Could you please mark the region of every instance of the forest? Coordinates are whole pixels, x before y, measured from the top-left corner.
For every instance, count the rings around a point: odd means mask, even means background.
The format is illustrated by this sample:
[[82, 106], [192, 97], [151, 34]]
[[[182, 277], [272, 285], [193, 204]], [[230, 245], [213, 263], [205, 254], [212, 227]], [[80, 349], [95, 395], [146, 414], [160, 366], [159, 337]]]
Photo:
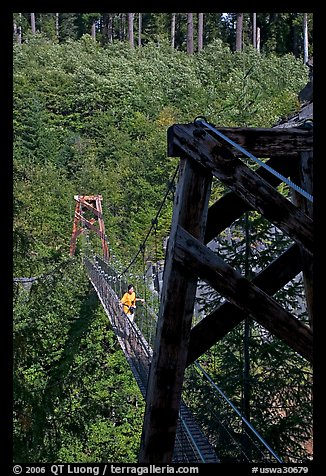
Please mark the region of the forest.
[[[83, 463], [106, 462], [136, 463], [145, 404], [105, 313], [87, 277], [82, 258], [88, 252], [102, 254], [101, 241], [89, 232], [78, 237], [75, 256], [69, 255], [76, 195], [101, 194], [105, 227], [112, 265], [119, 273], [126, 269], [125, 281], [132, 280], [140, 291], [145, 292], [144, 270], [148, 263], [156, 264], [164, 259], [164, 244], [169, 234], [173, 208], [174, 176], [179, 161], [167, 155], [167, 129], [175, 123], [190, 123], [201, 114], [217, 126], [271, 127], [300, 109], [298, 94], [308, 81], [309, 71], [306, 61], [313, 52], [312, 13], [193, 13], [13, 13], [13, 236], [13, 450], [15, 463]], [[253, 321], [248, 321], [245, 326], [241, 324], [201, 357], [201, 364], [237, 407], [244, 411], [255, 427], [286, 463], [312, 461], [312, 368], [304, 359]], [[217, 249], [227, 262], [245, 274], [265, 268], [291, 241], [257, 213], [250, 212], [219, 238]], [[301, 273], [274, 297], [303, 322], [308, 320], [305, 299]], [[194, 385], [192, 368], [183, 393], [190, 407], [213, 435], [205, 410], [206, 390]], [[205, 313], [222, 301], [222, 297], [203, 286], [196, 306]], [[238, 462], [227, 442], [212, 436], [222, 460]], [[213, 183], [211, 200], [220, 197], [227, 188], [216, 179]], [[155, 228], [139, 251], [159, 209], [160, 213]], [[244, 372], [245, 352], [250, 352], [250, 367]], [[281, 192], [287, 197], [290, 191], [285, 184]]]

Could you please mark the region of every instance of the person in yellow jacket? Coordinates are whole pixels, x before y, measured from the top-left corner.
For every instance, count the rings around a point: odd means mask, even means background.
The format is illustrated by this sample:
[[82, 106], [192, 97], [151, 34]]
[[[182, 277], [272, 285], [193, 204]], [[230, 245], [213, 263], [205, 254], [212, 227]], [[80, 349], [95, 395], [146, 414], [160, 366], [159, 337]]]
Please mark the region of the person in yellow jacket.
[[136, 301], [139, 301], [144, 302], [144, 299], [140, 298], [137, 298], [134, 290], [134, 286], [131, 284], [128, 285], [128, 290], [123, 296], [120, 301], [121, 304], [125, 313], [130, 319], [132, 322], [134, 318], [134, 311], [136, 308]]

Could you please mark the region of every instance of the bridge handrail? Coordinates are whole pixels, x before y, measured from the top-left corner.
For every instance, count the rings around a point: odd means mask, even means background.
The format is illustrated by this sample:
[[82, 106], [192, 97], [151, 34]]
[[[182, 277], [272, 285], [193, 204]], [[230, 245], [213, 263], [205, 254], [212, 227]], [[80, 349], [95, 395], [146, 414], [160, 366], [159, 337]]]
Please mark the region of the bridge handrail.
[[[118, 295], [111, 285], [117, 286], [117, 282], [122, 279], [115, 270], [103, 260], [97, 256], [91, 261], [88, 259], [83, 259], [87, 268], [94, 286], [98, 288], [98, 294], [102, 296], [102, 303], [104, 308], [109, 308], [110, 312], [111, 322], [117, 331], [126, 335], [126, 328], [129, 335], [129, 342], [133, 347], [134, 356], [138, 352], [140, 347], [145, 357], [145, 361], [140, 362], [135, 358], [131, 363], [137, 370], [142, 383], [146, 390], [150, 364], [152, 356], [152, 350], [151, 346], [152, 342], [148, 342], [144, 336], [142, 331], [134, 321], [130, 321], [126, 316], [120, 305], [120, 301]], [[279, 463], [283, 462], [280, 457], [276, 454], [254, 427], [242, 416], [240, 411], [235, 406], [226, 396], [222, 390], [215, 384], [199, 363], [195, 361], [194, 366], [204, 377], [209, 383], [214, 392], [219, 392], [217, 396], [231, 407], [247, 428], [263, 445], [267, 450]], [[188, 436], [189, 443], [193, 446], [195, 451], [199, 457], [200, 463], [206, 460], [194, 441], [190, 431], [180, 412], [180, 421], [184, 431]], [[153, 326], [157, 321], [157, 316], [154, 311], [147, 303], [143, 303], [142, 305], [147, 314], [146, 317], [150, 316]], [[136, 316], [139, 320], [140, 315]], [[258, 448], [253, 441], [254, 445]]]

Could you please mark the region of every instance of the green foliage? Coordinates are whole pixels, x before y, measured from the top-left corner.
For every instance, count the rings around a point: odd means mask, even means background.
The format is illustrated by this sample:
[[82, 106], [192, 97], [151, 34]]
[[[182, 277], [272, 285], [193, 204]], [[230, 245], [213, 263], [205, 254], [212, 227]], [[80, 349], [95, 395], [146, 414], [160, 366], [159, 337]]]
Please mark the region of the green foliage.
[[[144, 403], [99, 303], [90, 289], [79, 258], [87, 241], [100, 253], [98, 237], [78, 237], [76, 259], [68, 258], [76, 194], [102, 194], [103, 214], [111, 252], [120, 268], [124, 268], [138, 251], [170, 185], [179, 159], [167, 157], [167, 130], [172, 124], [192, 122], [196, 116], [204, 114], [209, 121], [223, 126], [232, 125], [270, 126], [281, 116], [298, 108], [297, 95], [307, 80], [307, 68], [289, 54], [283, 57], [260, 55], [250, 48], [236, 55], [220, 40], [212, 41], [200, 54], [189, 56], [182, 51], [172, 50], [164, 35], [131, 52], [128, 42], [116, 42], [102, 47], [86, 33], [74, 42], [73, 37], [90, 19], [80, 14], [67, 18], [61, 13], [60, 42], [52, 42], [42, 33], [28, 36], [22, 45], [14, 45], [13, 143], [14, 157], [14, 276], [41, 276], [29, 292], [15, 283], [14, 304], [14, 408], [14, 449], [16, 462], [88, 462], [105, 461], [136, 462], [139, 443]], [[159, 215], [156, 235], [151, 234], [145, 247], [145, 259], [163, 258], [163, 239], [169, 234], [172, 212], [171, 191]], [[237, 333], [232, 343], [223, 344], [218, 368], [219, 376], [226, 372], [232, 376], [226, 388], [239, 404], [241, 389], [239, 374], [242, 363], [239, 353], [231, 362], [225, 356], [225, 348], [239, 348]], [[244, 267], [238, 261], [244, 238], [234, 230], [239, 239], [228, 248], [228, 260], [234, 266]], [[148, 31], [163, 31], [169, 20], [168, 13], [146, 19]], [[255, 224], [257, 244], [272, 240], [266, 227], [257, 220]], [[225, 189], [215, 180], [212, 198], [217, 199]], [[134, 275], [143, 273], [143, 261], [139, 258], [131, 271]], [[295, 416], [290, 416], [287, 427], [302, 429]], [[261, 251], [259, 267], [273, 258]], [[282, 386], [282, 379], [273, 375], [269, 385]], [[257, 418], [265, 418], [270, 400], [266, 402]], [[52, 18], [48, 17], [47, 36], [52, 35]], [[297, 293], [288, 291], [290, 305], [295, 301]], [[77, 29], [68, 32], [68, 18]], [[263, 367], [263, 356], [259, 356], [257, 368]], [[288, 435], [280, 428], [277, 434]]]
[[49, 277], [34, 284], [26, 302], [26, 291], [21, 290], [15, 306], [14, 359], [15, 374], [14, 437], [15, 461], [59, 462], [136, 461], [143, 406], [142, 397], [130, 371], [126, 371], [124, 357], [107, 323], [107, 317], [101, 309], [93, 291], [90, 291], [81, 264], [72, 259]]

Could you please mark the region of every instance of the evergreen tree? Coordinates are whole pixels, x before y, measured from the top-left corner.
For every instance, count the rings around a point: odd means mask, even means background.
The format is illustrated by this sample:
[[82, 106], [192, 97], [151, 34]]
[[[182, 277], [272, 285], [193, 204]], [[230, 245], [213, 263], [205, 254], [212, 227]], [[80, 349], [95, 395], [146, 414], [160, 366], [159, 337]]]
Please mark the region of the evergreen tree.
[[[69, 261], [69, 247], [76, 194], [102, 194], [104, 219], [112, 253], [117, 262], [126, 266], [135, 255], [160, 206], [177, 165], [177, 160], [166, 156], [167, 129], [173, 124], [192, 122], [199, 112], [207, 114], [208, 120], [226, 126], [270, 127], [280, 116], [298, 108], [297, 95], [307, 81], [308, 71], [302, 60], [292, 56], [260, 55], [251, 47], [235, 55], [223, 40], [207, 41], [212, 31], [213, 15], [205, 14], [204, 45], [200, 55], [186, 53], [186, 14], [176, 14], [176, 48], [172, 50], [170, 40], [171, 14], [143, 14], [144, 45], [131, 53], [128, 41], [122, 41], [121, 14], [113, 14], [113, 42], [92, 41], [90, 26], [83, 14], [59, 14], [60, 42], [47, 38], [44, 32], [29, 36], [23, 29], [23, 45], [14, 42], [13, 122], [14, 139], [14, 277], [51, 276], [33, 283], [29, 293], [15, 282], [14, 309], [14, 390], [15, 394], [14, 445], [16, 462], [54, 462], [136, 461], [144, 403], [126, 366], [104, 314], [90, 288], [80, 260], [83, 249], [83, 237], [78, 241], [76, 257]], [[273, 444], [303, 458], [304, 450], [288, 440], [296, 433], [301, 446], [310, 429], [310, 368], [255, 324], [251, 323], [249, 339], [250, 362], [249, 383], [254, 392], [250, 392], [250, 417]], [[216, 369], [211, 373], [240, 408], [243, 389], [243, 335], [241, 327], [217, 345], [207, 359], [207, 367]], [[265, 266], [279, 249], [264, 248], [263, 244], [275, 240], [275, 230], [270, 230], [257, 218], [251, 217], [256, 234], [251, 243], [252, 261], [257, 268]], [[170, 195], [159, 217], [155, 236], [151, 235], [146, 245], [145, 259], [163, 258], [163, 240], [168, 236], [171, 223], [172, 204]], [[243, 263], [236, 264], [243, 249], [243, 230], [240, 223], [233, 236], [234, 243], [223, 243], [230, 263], [243, 269]], [[277, 296], [294, 308], [302, 286], [299, 280]], [[214, 180], [211, 200], [217, 199], [225, 190]], [[211, 434], [213, 421], [206, 421], [205, 411], [198, 404], [198, 410]], [[143, 275], [142, 255], [131, 272]], [[282, 410], [274, 410], [274, 402], [279, 402]], [[78, 41], [73, 39], [73, 28], [77, 36], [83, 33]], [[290, 374], [291, 365], [297, 365], [297, 371]], [[196, 402], [203, 393], [190, 397]], [[95, 236], [92, 245], [101, 246]], [[255, 244], [262, 246], [256, 253]]]

